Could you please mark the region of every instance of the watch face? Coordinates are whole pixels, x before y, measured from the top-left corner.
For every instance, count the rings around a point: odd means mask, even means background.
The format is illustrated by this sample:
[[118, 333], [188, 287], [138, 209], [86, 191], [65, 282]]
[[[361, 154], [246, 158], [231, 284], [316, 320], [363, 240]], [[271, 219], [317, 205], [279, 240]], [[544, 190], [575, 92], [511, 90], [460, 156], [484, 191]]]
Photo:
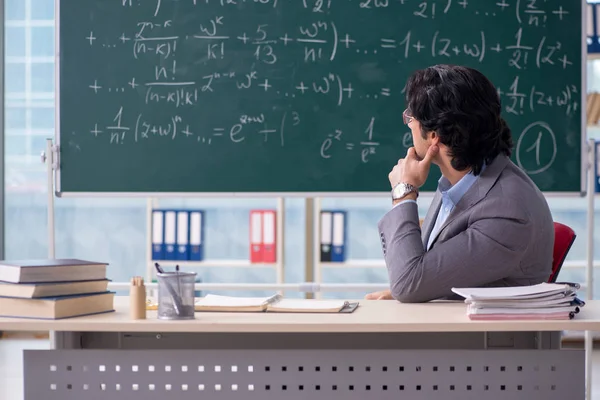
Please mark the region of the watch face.
[[392, 198], [393, 200], [401, 198], [405, 196], [409, 193], [413, 191], [412, 187], [409, 185], [405, 183], [398, 183], [400, 184], [396, 185], [392, 191]]
[[392, 192], [392, 197], [393, 199], [397, 199], [402, 197], [407, 194], [408, 190], [407, 186], [403, 183], [399, 183], [399, 184], [395, 186]]

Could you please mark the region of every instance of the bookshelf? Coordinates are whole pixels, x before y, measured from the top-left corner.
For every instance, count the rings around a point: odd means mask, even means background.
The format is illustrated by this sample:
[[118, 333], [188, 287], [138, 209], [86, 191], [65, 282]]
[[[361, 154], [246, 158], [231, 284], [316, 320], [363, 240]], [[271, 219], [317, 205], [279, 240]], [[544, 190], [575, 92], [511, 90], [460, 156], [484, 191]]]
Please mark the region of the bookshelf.
[[[160, 207], [159, 202], [157, 198], [148, 198], [146, 203], [146, 221], [147, 227], [146, 231], [147, 235], [146, 240], [146, 281], [151, 282], [155, 277], [155, 272], [154, 263], [159, 261], [159, 264], [171, 267], [177, 264], [184, 269], [193, 271], [194, 268], [249, 268], [272, 269], [275, 273], [275, 283], [280, 284], [284, 283], [284, 264], [285, 262], [283, 249], [284, 241], [284, 225], [285, 201], [281, 196], [276, 199], [276, 261], [273, 263], [259, 263], [251, 262], [248, 254], [248, 258], [242, 259], [205, 259], [197, 261], [179, 260], [154, 260], [152, 256], [152, 211]], [[207, 249], [205, 244], [205, 255]]]
[[[342, 262], [325, 262], [321, 261], [321, 215], [322, 207], [321, 198], [314, 198], [312, 215], [313, 219], [312, 224], [312, 237], [310, 242], [313, 244], [312, 252], [306, 252], [312, 256], [312, 265], [308, 264], [305, 276], [313, 276], [315, 284], [319, 285], [323, 283], [323, 273], [325, 269], [351, 269], [374, 268], [385, 268], [385, 263], [382, 257], [378, 259], [347, 259]], [[318, 299], [322, 298], [322, 292], [317, 292], [314, 297]], [[388, 282], [381, 282], [385, 284]]]

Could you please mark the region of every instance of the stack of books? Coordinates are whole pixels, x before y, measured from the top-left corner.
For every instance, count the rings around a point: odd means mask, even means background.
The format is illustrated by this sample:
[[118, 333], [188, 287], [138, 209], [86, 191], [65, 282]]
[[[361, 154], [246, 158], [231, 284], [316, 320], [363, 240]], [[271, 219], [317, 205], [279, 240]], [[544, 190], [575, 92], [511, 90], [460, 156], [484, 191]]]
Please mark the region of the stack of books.
[[59, 319], [114, 311], [114, 293], [107, 290], [109, 281], [106, 277], [107, 264], [76, 259], [42, 259], [40, 260], [18, 260], [14, 261], [0, 260], [0, 317], [34, 318], [47, 319]]
[[465, 298], [467, 306], [467, 315], [472, 320], [563, 320], [572, 319], [586, 303], [577, 298], [577, 290], [581, 287], [575, 283], [542, 283], [537, 285], [513, 287], [467, 288], [452, 288], [453, 292]]

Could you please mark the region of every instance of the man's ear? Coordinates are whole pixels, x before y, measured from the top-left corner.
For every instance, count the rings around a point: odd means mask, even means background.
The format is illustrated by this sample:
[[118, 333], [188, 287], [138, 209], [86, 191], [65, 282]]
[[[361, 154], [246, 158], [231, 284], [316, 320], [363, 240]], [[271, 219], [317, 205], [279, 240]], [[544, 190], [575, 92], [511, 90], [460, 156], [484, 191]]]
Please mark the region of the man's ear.
[[431, 131], [427, 133], [430, 144], [431, 145], [439, 145], [439, 141], [440, 141], [439, 137], [435, 131]]

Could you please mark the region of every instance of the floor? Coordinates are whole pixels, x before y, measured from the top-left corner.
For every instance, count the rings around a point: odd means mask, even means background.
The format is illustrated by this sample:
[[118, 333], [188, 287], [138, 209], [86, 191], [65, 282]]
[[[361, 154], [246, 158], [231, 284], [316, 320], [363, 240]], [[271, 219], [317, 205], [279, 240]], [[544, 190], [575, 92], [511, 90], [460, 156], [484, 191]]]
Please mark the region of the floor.
[[[0, 339], [0, 400], [23, 400], [22, 356], [22, 350], [27, 349], [46, 349], [50, 348], [48, 339], [26, 336]], [[593, 400], [600, 400], [600, 347], [593, 352], [593, 385], [592, 390], [593, 396]]]

